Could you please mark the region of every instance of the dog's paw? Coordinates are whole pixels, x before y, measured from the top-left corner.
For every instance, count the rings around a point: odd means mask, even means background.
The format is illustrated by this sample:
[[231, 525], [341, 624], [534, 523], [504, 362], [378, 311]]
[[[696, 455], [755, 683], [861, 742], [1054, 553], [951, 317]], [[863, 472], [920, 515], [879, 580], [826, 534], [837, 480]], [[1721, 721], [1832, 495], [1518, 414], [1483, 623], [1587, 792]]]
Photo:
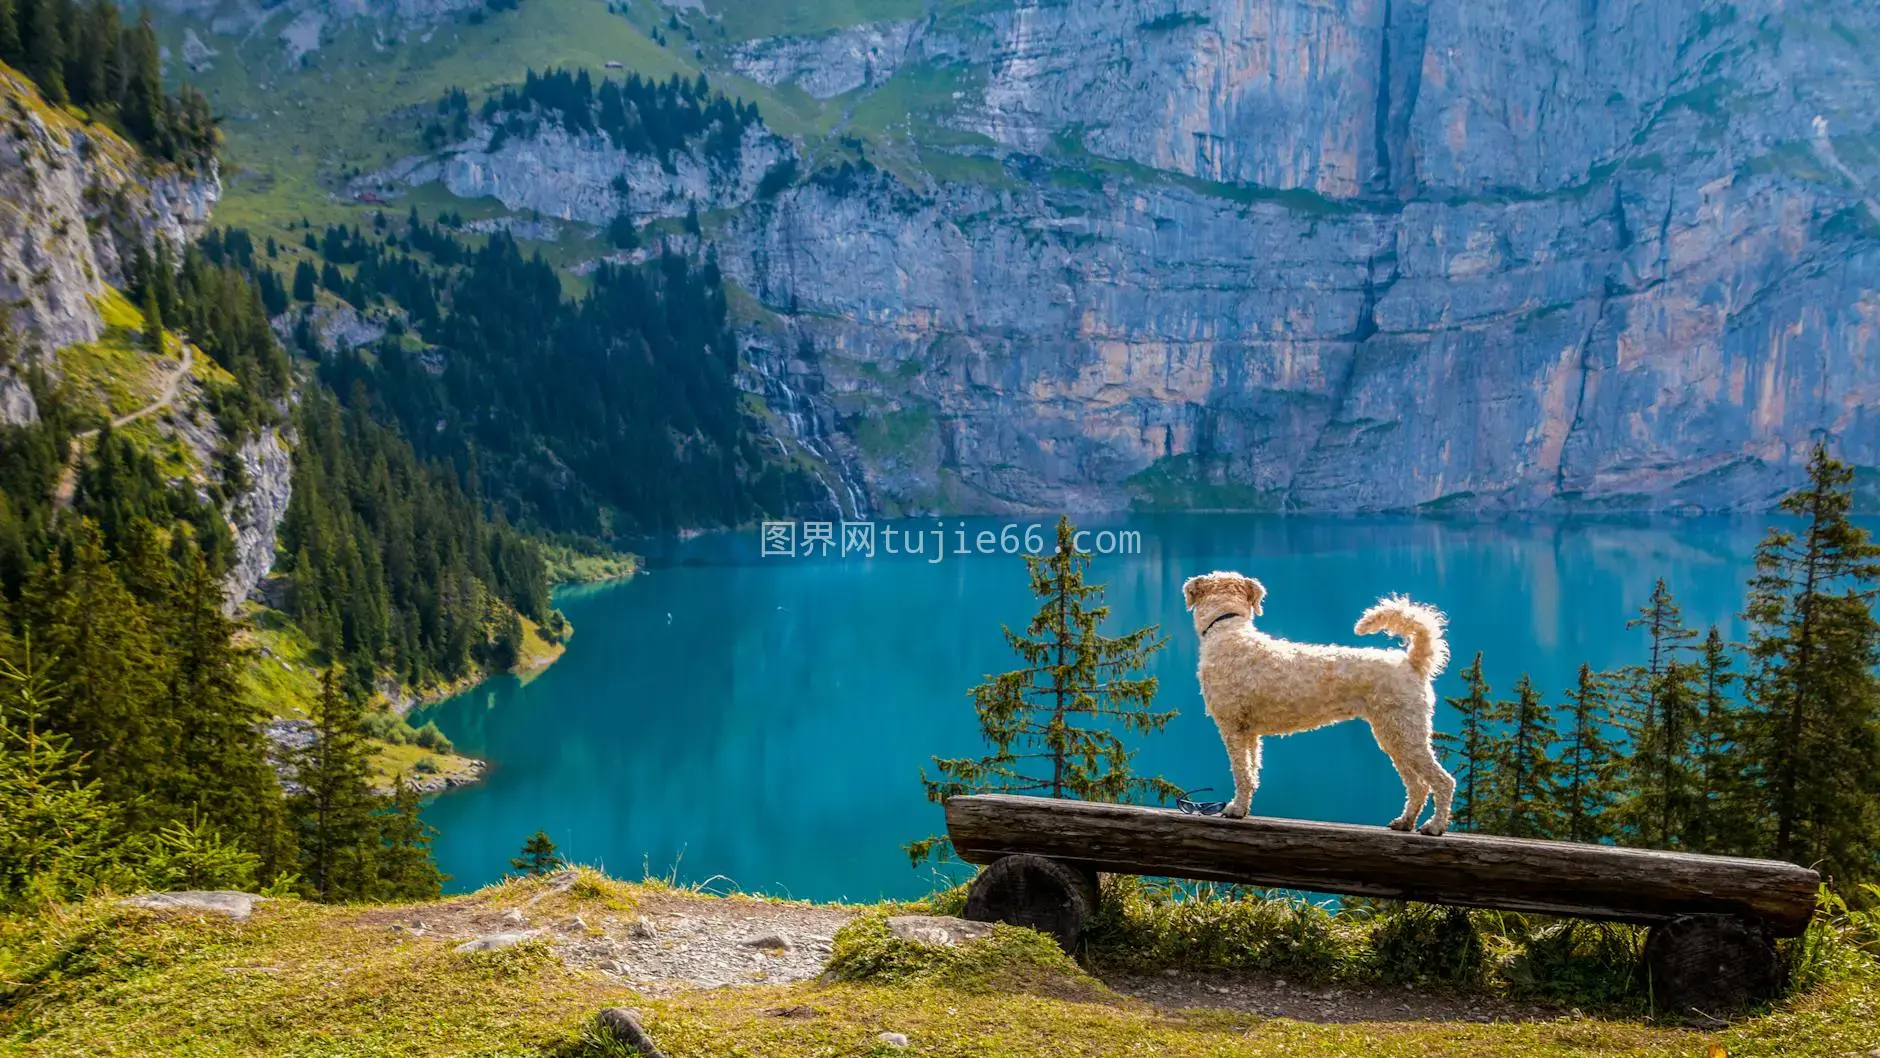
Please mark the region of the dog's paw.
[[1248, 814], [1248, 808], [1230, 803], [1223, 808], [1221, 814], [1224, 818], [1235, 819], [1245, 818]]
[[1387, 824], [1388, 828], [1400, 832], [1406, 832], [1412, 829], [1414, 821], [1402, 818], [1398, 818]]
[[1433, 819], [1417, 829], [1419, 833], [1428, 836], [1442, 836], [1445, 832], [1447, 827], [1439, 826]]

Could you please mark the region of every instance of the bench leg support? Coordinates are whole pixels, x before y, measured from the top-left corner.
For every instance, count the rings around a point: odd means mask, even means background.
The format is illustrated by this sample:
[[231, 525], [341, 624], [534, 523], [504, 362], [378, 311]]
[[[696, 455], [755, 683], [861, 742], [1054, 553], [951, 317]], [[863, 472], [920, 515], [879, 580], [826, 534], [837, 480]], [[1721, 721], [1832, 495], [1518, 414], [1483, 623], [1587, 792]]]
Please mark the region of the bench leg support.
[[1644, 952], [1654, 1000], [1660, 1008], [1678, 1013], [1693, 1013], [1721, 1018], [1760, 1002], [1775, 998], [1781, 988], [1782, 968], [1772, 937], [1760, 924], [1727, 915], [1687, 915], [1651, 927]]
[[1033, 928], [1054, 937], [1066, 952], [1075, 952], [1087, 920], [1097, 909], [1097, 894], [1093, 876], [1048, 858], [1029, 854], [1015, 854], [996, 860], [976, 877], [969, 890], [964, 917], [972, 921], [999, 922]]

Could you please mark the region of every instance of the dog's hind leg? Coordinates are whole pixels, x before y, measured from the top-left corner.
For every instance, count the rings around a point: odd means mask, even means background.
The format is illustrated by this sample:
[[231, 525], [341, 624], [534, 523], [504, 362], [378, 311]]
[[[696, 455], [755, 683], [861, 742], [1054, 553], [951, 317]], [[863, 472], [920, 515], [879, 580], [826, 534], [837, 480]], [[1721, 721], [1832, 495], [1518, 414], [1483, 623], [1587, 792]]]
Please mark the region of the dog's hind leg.
[[1238, 740], [1223, 727], [1221, 732], [1228, 754], [1236, 788], [1234, 798], [1222, 811], [1223, 816], [1229, 818], [1244, 818], [1249, 812], [1251, 799], [1257, 791], [1261, 759], [1261, 741], [1258, 735], [1241, 736], [1245, 740]]
[[1418, 817], [1431, 792], [1430, 784], [1418, 756], [1419, 749], [1414, 740], [1413, 734], [1374, 720], [1371, 724], [1374, 736], [1380, 747], [1389, 756], [1405, 787], [1406, 801], [1401, 815], [1388, 824], [1389, 828], [1398, 831], [1408, 831], [1414, 828]]
[[1442, 767], [1426, 741], [1421, 751], [1425, 779], [1430, 783], [1434, 797], [1434, 811], [1431, 818], [1420, 828], [1420, 832], [1432, 836], [1438, 836], [1446, 832], [1450, 818], [1457, 783], [1453, 776]]

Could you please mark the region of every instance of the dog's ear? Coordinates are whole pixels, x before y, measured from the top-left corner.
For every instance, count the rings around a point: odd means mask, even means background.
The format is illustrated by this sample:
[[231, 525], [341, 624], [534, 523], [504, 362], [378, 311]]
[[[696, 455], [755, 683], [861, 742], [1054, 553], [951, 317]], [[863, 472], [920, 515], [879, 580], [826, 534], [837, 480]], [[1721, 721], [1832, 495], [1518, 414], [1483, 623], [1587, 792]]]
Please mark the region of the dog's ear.
[[1205, 578], [1204, 576], [1189, 577], [1184, 583], [1183, 590], [1185, 605], [1188, 610], [1192, 610], [1198, 600]]
[[1266, 594], [1266, 590], [1259, 580], [1242, 576], [1241, 586], [1247, 598], [1251, 615], [1256, 616], [1263, 614], [1262, 602]]

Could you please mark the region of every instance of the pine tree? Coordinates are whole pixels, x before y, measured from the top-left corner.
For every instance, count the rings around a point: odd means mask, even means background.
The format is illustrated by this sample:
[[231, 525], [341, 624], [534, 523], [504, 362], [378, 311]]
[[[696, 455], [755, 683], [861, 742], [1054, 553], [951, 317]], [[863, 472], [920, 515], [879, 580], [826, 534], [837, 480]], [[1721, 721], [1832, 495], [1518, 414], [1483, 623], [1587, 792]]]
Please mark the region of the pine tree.
[[97, 525], [86, 517], [72, 531], [72, 568], [63, 571], [56, 560], [49, 560], [30, 595], [28, 620], [43, 637], [51, 663], [47, 674], [65, 693], [57, 724], [85, 757], [87, 772], [100, 780], [106, 797], [126, 807], [133, 830], [154, 829], [168, 815], [157, 796], [174, 767], [174, 734], [161, 705], [165, 659], [145, 606], [124, 587], [107, 553]]
[[1582, 663], [1575, 687], [1567, 692], [1570, 727], [1566, 735], [1560, 765], [1562, 837], [1569, 841], [1592, 842], [1611, 837], [1609, 813], [1615, 797], [1611, 779], [1619, 755], [1605, 733], [1611, 721], [1610, 685], [1604, 676]]
[[376, 884], [373, 857], [380, 835], [372, 816], [377, 801], [369, 787], [368, 751], [363, 734], [363, 711], [357, 699], [341, 691], [337, 671], [331, 666], [323, 672], [321, 693], [312, 718], [314, 739], [299, 756], [295, 778], [304, 791], [292, 803], [298, 819], [304, 874], [314, 895], [331, 902], [369, 896]]
[[316, 299], [318, 275], [315, 269], [309, 261], [303, 259], [297, 262], [292, 283], [292, 296], [297, 302], [311, 303]]
[[1693, 744], [1696, 787], [1687, 843], [1694, 850], [1708, 852], [1733, 852], [1743, 850], [1742, 838], [1748, 829], [1741, 808], [1744, 793], [1734, 757], [1740, 723], [1739, 709], [1729, 690], [1737, 680], [1728, 648], [1716, 626], [1709, 627], [1698, 663], [1702, 718]]
[[430, 848], [438, 832], [421, 819], [419, 792], [399, 775], [388, 809], [381, 813], [379, 821], [382, 848], [378, 855], [379, 898], [389, 900], [414, 900], [433, 899], [440, 895], [445, 876], [436, 867]]
[[163, 318], [158, 298], [156, 282], [144, 283], [142, 310], [144, 319], [143, 340], [146, 350], [156, 356], [162, 356], [165, 351], [163, 336], [164, 329]]
[[565, 863], [558, 853], [555, 844], [544, 831], [539, 830], [525, 842], [519, 856], [510, 861], [512, 868], [524, 876], [538, 876], [550, 873], [562, 867]]
[[44, 97], [51, 103], [64, 105], [68, 100], [63, 74], [67, 48], [59, 16], [61, 0], [19, 0], [18, 17], [25, 73], [35, 81]]
[[1461, 721], [1461, 734], [1436, 733], [1435, 740], [1452, 763], [1457, 788], [1451, 816], [1458, 830], [1472, 831], [1480, 829], [1486, 818], [1480, 810], [1483, 801], [1493, 799], [1489, 786], [1493, 779], [1493, 765], [1485, 756], [1490, 732], [1484, 726], [1493, 710], [1489, 686], [1483, 675], [1483, 655], [1479, 650], [1471, 665], [1460, 673], [1469, 691], [1464, 696], [1444, 699], [1458, 713]]
[[[1098, 632], [1110, 611], [1100, 604], [1103, 588], [1083, 581], [1090, 556], [1075, 551], [1075, 529], [1065, 517], [1056, 529], [1056, 549], [1046, 556], [1025, 555], [1032, 591], [1043, 603], [1022, 635], [1005, 627], [1004, 638], [1026, 667], [994, 676], [971, 690], [983, 736], [994, 752], [982, 758], [933, 759], [940, 778], [929, 780], [924, 769], [920, 777], [931, 802], [971, 792], [1042, 793], [1052, 797], [1114, 802], [1145, 796], [1168, 799], [1181, 791], [1161, 778], [1141, 778], [1130, 773], [1131, 752], [1117, 731], [1145, 734], [1161, 731], [1177, 712], [1154, 710], [1155, 677], [1133, 677], [1165, 643], [1155, 625], [1112, 638]], [[907, 846], [916, 863], [937, 849], [941, 839], [929, 838]]]
[[1626, 794], [1615, 809], [1620, 838], [1626, 843], [1663, 848], [1676, 844], [1693, 799], [1691, 741], [1699, 721], [1694, 667], [1678, 657], [1697, 633], [1683, 625], [1681, 612], [1662, 577], [1656, 581], [1648, 602], [1626, 628], [1646, 628], [1651, 643], [1647, 664], [1622, 668], [1617, 679], [1623, 692], [1618, 716], [1628, 740], [1623, 766]]
[[1515, 683], [1515, 699], [1497, 704], [1496, 719], [1506, 719], [1506, 732], [1491, 736], [1489, 755], [1496, 763], [1498, 812], [1495, 833], [1517, 837], [1546, 838], [1555, 836], [1560, 828], [1557, 810], [1561, 798], [1554, 749], [1560, 740], [1552, 713], [1525, 672]]
[[127, 50], [127, 90], [119, 111], [126, 126], [138, 141], [164, 154], [163, 138], [167, 130], [167, 102], [162, 89], [160, 50], [148, 8], [143, 11], [138, 27], [125, 34]]
[[0, 0], [0, 61], [16, 67], [23, 65], [23, 50], [17, 9], [13, 0]]
[[232, 643], [236, 625], [222, 613], [222, 586], [210, 571], [201, 550], [187, 543], [181, 558], [182, 574], [166, 603], [164, 629], [169, 641], [168, 712], [177, 732], [177, 756], [168, 798], [175, 804], [189, 807], [223, 832], [260, 850], [280, 839], [267, 831], [278, 824], [280, 813], [262, 802], [280, 799], [279, 786], [265, 759], [266, 743], [261, 728], [268, 716], [245, 695], [240, 679], [242, 660]]
[[1843, 889], [1875, 876], [1880, 836], [1880, 789], [1872, 780], [1880, 771], [1880, 681], [1873, 670], [1880, 661], [1880, 627], [1872, 608], [1880, 581], [1880, 549], [1865, 530], [1849, 521], [1854, 473], [1818, 443], [1809, 463], [1807, 485], [1783, 499], [1780, 509], [1805, 521], [1800, 535], [1772, 527], [1757, 548], [1744, 616], [1749, 628], [1748, 712], [1744, 719], [1741, 754], [1758, 784], [1759, 816], [1768, 822], [1761, 849], [1782, 859], [1819, 865]]
[[69, 737], [48, 728], [48, 714], [60, 701], [59, 690], [46, 676], [46, 666], [34, 656], [29, 636], [20, 666], [0, 658], [0, 909], [11, 908], [27, 900], [64, 899], [83, 892], [90, 880], [115, 859], [115, 838], [119, 828], [119, 813], [97, 780], [85, 777], [81, 756], [73, 747]]

